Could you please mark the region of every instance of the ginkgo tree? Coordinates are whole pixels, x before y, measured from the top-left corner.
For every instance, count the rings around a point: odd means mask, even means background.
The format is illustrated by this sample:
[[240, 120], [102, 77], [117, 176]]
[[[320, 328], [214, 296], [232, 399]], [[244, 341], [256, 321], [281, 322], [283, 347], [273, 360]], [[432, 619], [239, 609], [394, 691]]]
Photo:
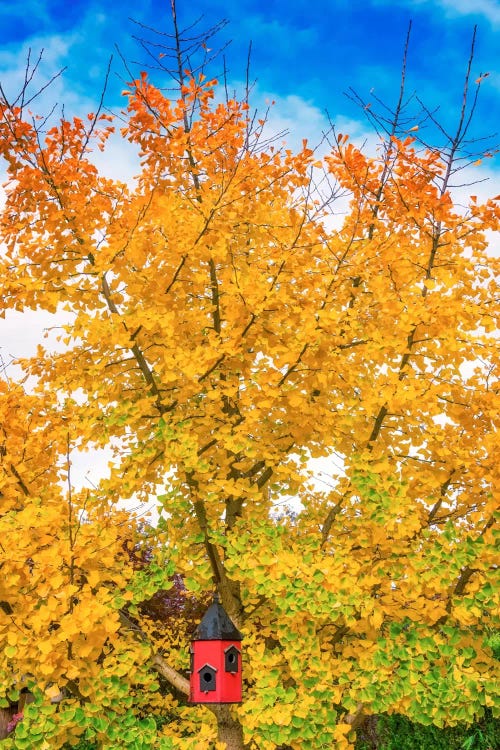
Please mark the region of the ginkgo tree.
[[[100, 748], [312, 748], [350, 748], [364, 715], [398, 711], [420, 722], [440, 725], [471, 721], [489, 706], [498, 709], [497, 667], [487, 640], [499, 623], [494, 526], [500, 483], [498, 460], [498, 259], [488, 248], [489, 231], [499, 229], [500, 212], [496, 198], [456, 206], [450, 186], [467, 136], [469, 69], [457, 129], [441, 147], [418, 140], [418, 131], [402, 133], [403, 89], [376, 154], [370, 156], [333, 129], [329, 153], [321, 160], [305, 142], [297, 153], [266, 139], [265, 120], [254, 119], [247, 98], [221, 98], [217, 82], [186, 68], [183, 33], [174, 27], [177, 96], [168, 96], [144, 74], [130, 80], [121, 119], [101, 112], [51, 123], [32, 117], [22, 98], [1, 98], [0, 149], [9, 175], [1, 221], [1, 291], [4, 310], [64, 312], [68, 317], [57, 353], [40, 344], [36, 356], [20, 362], [28, 381], [2, 383], [0, 394], [0, 553], [0, 687], [4, 707], [28, 690], [32, 699], [4, 746], [14, 748], [74, 747], [84, 739]], [[200, 599], [216, 591], [244, 638], [244, 700], [240, 706], [188, 706], [189, 643], [181, 620], [160, 625], [141, 615], [141, 603], [171, 586], [174, 574]], [[104, 149], [116, 126], [141, 158], [136, 182], [128, 184], [98, 170], [92, 148]], [[93, 488], [74, 487], [70, 468], [79, 452], [104, 449], [112, 456], [108, 474]], [[331, 196], [315, 189], [320, 173], [346, 193], [351, 201], [340, 228], [328, 221]], [[159, 520], [145, 529], [121, 501], [148, 504], [157, 497]], [[315, 460], [331, 467], [329, 487], [314, 482]], [[136, 566], [129, 549], [143, 547], [148, 564]]]

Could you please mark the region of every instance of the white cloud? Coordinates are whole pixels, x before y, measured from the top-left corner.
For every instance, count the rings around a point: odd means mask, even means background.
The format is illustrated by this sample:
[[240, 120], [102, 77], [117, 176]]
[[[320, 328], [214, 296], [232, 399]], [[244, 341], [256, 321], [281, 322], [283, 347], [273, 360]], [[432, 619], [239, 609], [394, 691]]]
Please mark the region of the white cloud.
[[[55, 35], [34, 37], [24, 42], [22, 46], [13, 51], [9, 49], [0, 50], [0, 79], [7, 98], [11, 101], [17, 97], [23, 88], [27, 61], [29, 56], [31, 65], [35, 64], [41, 51], [43, 51], [36, 75], [28, 91], [30, 97], [42, 88], [66, 65], [71, 46], [77, 37], [73, 35]], [[41, 92], [30, 107], [42, 115], [50, 112], [55, 103], [64, 104], [71, 110], [77, 109], [79, 114], [90, 102], [74, 92], [63, 76], [58, 76], [48, 88]]]
[[324, 135], [330, 133], [333, 124], [337, 132], [348, 134], [353, 142], [360, 146], [364, 144], [376, 145], [376, 135], [368, 128], [365, 120], [357, 120], [334, 113], [328, 113], [318, 107], [311, 101], [296, 95], [282, 96], [276, 93], [261, 91], [257, 85], [252, 92], [251, 101], [251, 109], [256, 108], [259, 117], [263, 117], [264, 113], [268, 113], [264, 134], [266, 138], [277, 138], [276, 146], [285, 145], [295, 151], [302, 149], [303, 138], [307, 139], [309, 148], [317, 149], [318, 156], [328, 152], [329, 148]]
[[[494, 25], [500, 25], [500, 5], [497, 0], [438, 0], [438, 4], [442, 6], [448, 14], [452, 16], [461, 15], [482, 15]], [[430, 0], [423, 0], [428, 3]]]
[[[428, 6], [432, 6], [432, 10], [444, 9], [446, 17], [469, 16], [481, 16], [486, 19], [494, 26], [500, 25], [500, 5], [498, 0], [399, 0], [400, 5], [413, 7]], [[392, 0], [376, 0], [376, 4], [383, 5], [393, 4]]]

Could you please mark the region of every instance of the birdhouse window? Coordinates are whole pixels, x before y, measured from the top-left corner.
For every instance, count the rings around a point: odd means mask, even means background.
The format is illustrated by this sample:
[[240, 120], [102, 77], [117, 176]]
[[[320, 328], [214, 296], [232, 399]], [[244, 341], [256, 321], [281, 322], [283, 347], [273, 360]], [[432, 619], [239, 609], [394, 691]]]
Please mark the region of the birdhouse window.
[[240, 652], [233, 644], [226, 649], [224, 653], [225, 657], [225, 671], [229, 673], [237, 673], [239, 670], [239, 660]]
[[209, 664], [206, 664], [198, 670], [199, 674], [199, 686], [200, 691], [205, 692], [210, 692], [216, 690], [216, 674], [217, 670]]

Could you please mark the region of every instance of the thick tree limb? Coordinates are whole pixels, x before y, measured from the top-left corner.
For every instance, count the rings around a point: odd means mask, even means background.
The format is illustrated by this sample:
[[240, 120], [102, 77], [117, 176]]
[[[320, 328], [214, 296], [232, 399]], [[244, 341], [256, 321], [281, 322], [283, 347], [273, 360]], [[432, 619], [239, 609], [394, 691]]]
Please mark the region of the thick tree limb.
[[324, 546], [329, 536], [331, 528], [334, 522], [336, 517], [341, 510], [343, 502], [347, 494], [347, 491], [336, 504], [330, 509], [321, 529], [321, 547]]
[[172, 686], [185, 695], [189, 695], [190, 689], [190, 683], [187, 679], [168, 664], [166, 660], [160, 655], [156, 653], [153, 658], [152, 662], [153, 666]]

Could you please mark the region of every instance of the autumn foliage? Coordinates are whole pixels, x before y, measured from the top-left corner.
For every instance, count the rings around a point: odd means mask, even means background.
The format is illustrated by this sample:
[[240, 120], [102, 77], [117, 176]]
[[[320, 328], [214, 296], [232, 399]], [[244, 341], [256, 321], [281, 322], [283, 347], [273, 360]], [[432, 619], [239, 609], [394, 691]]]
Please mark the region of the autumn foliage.
[[[499, 623], [494, 521], [500, 493], [498, 382], [498, 258], [489, 252], [487, 231], [499, 229], [499, 202], [471, 197], [466, 208], [455, 203], [448, 184], [456, 155], [451, 148], [424, 148], [415, 136], [393, 131], [371, 157], [337, 133], [324, 159], [305, 145], [296, 153], [262, 138], [264, 123], [252, 122], [246, 101], [220, 100], [216, 82], [187, 76], [177, 98], [169, 99], [144, 76], [129, 84], [124, 124], [98, 113], [42, 127], [20, 106], [1, 101], [0, 146], [8, 173], [7, 196], [1, 219], [0, 285], [4, 311], [44, 310], [72, 317], [61, 335], [61, 352], [40, 345], [36, 356], [21, 363], [28, 382], [0, 382], [0, 687], [5, 706], [25, 687], [35, 696], [4, 747], [56, 749], [88, 738], [104, 748], [262, 748], [349, 748], [361, 716], [396, 711], [424, 723], [470, 722], [488, 706], [498, 707], [498, 672], [487, 639]], [[244, 703], [230, 710], [185, 705], [189, 629], [181, 616], [154, 622], [140, 606], [181, 579], [188, 595], [203, 598], [217, 588], [227, 611], [244, 634]], [[115, 127], [141, 156], [137, 181], [129, 185], [97, 170], [92, 149], [106, 144]], [[73, 487], [70, 468], [79, 451], [109, 450], [110, 472], [93, 488]], [[313, 186], [323, 169], [350, 199], [340, 227], [330, 222], [327, 205]], [[157, 497], [160, 520], [146, 527], [125, 510], [123, 500], [146, 506]], [[318, 458], [329, 473], [329, 486], [313, 480]], [[129, 550], [147, 549], [147, 565], [136, 565]]]

